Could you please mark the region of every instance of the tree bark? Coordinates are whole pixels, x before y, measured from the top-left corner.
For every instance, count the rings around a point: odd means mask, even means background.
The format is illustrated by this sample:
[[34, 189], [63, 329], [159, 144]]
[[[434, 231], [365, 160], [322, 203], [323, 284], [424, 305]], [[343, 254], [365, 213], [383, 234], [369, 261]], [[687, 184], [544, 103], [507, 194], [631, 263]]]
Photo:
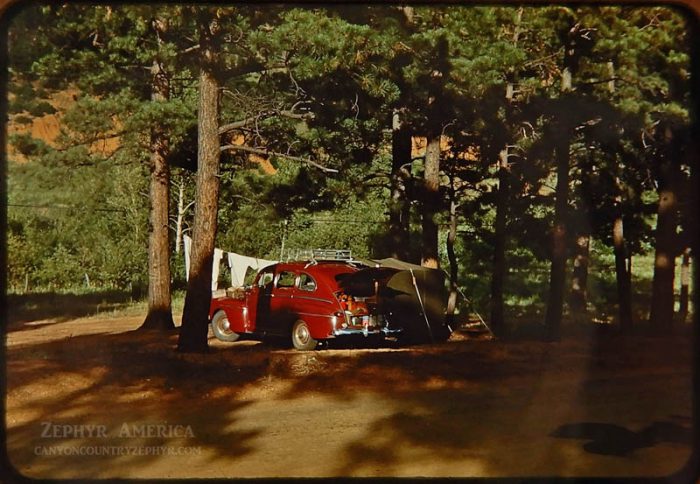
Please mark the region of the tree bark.
[[573, 311], [581, 312], [586, 310], [587, 302], [587, 284], [589, 263], [590, 245], [590, 234], [580, 234], [576, 239], [573, 265], [570, 301], [570, 306]]
[[432, 134], [428, 136], [425, 161], [423, 191], [422, 222], [422, 234], [421, 265], [425, 267], [434, 268], [439, 268], [438, 249], [438, 226], [435, 219], [438, 212], [440, 203], [439, 184], [440, 156], [440, 134]]
[[[150, 163], [150, 199], [148, 261], [148, 309], [147, 316], [139, 329], [170, 330], [175, 328], [172, 316], [171, 303], [171, 283], [169, 233], [169, 193], [170, 171], [167, 159], [169, 144], [167, 133], [160, 126], [154, 126], [151, 131], [150, 146], [151, 150]], [[152, 85], [151, 99], [155, 102], [165, 102], [169, 97], [169, 80], [160, 63], [155, 59], [151, 67]]]
[[178, 185], [178, 199], [176, 223], [175, 253], [179, 254], [183, 247], [183, 242], [185, 230], [185, 216], [190, 207], [195, 203], [191, 202], [185, 205], [185, 183], [182, 179]]
[[184, 183], [180, 183], [178, 187], [178, 201], [177, 212], [176, 229], [175, 252], [177, 254], [179, 254], [181, 249], [183, 236], [183, 229], [184, 211], [185, 213], [184, 204]]
[[621, 198], [615, 203], [618, 204], [616, 217], [613, 226], [613, 241], [618, 299], [619, 322], [622, 333], [629, 333], [633, 325], [633, 321], [631, 301], [631, 264], [627, 265], [630, 260], [628, 255], [624, 235], [624, 226], [621, 207]]
[[498, 183], [494, 232], [494, 245], [491, 286], [491, 329], [497, 337], [505, 337], [504, 302], [504, 287], [506, 272], [505, 250], [506, 246], [506, 231], [509, 187], [508, 181], [508, 149], [504, 148], [501, 152], [499, 158]]
[[657, 213], [657, 222], [655, 234], [655, 257], [651, 304], [649, 320], [652, 330], [657, 333], [667, 332], [673, 330], [674, 302], [674, 285], [675, 271], [677, 215], [678, 207], [677, 196], [678, 160], [674, 159], [677, 151], [671, 147], [674, 141], [670, 128], [666, 129], [666, 142], [669, 147], [669, 159], [665, 161], [659, 185], [659, 197]]
[[219, 84], [213, 70], [214, 45], [211, 40], [211, 23], [201, 27], [200, 43], [203, 59], [199, 80], [198, 121], [198, 168], [196, 182], [195, 209], [189, 277], [183, 312], [182, 326], [179, 337], [178, 350], [185, 352], [205, 352], [208, 348], [208, 315], [212, 294], [212, 264], [217, 226], [219, 183], [220, 146], [218, 133], [219, 117]]
[[[552, 237], [552, 248], [549, 288], [549, 295], [545, 319], [546, 339], [552, 341], [560, 339], [561, 325], [563, 315], [564, 297], [564, 289], [566, 274], [567, 216], [569, 189], [570, 139], [571, 133], [566, 118], [557, 120], [560, 124], [556, 134], [555, 145], [557, 182], [555, 190], [555, 210]], [[562, 99], [566, 99], [573, 88], [573, 73], [575, 69], [576, 60], [575, 41], [570, 37], [565, 48], [561, 82]], [[570, 30], [570, 35], [574, 34], [577, 28], [575, 24]]]
[[389, 207], [389, 241], [391, 246], [389, 250], [390, 256], [403, 260], [408, 260], [408, 247], [409, 229], [408, 210], [409, 205], [407, 195], [406, 182], [411, 176], [409, 169], [411, 162], [412, 139], [410, 129], [400, 120], [400, 112], [396, 111], [393, 115], [392, 128], [392, 164], [390, 178], [391, 199]]
[[650, 325], [657, 332], [663, 332], [672, 329], [673, 324], [675, 263], [674, 244], [676, 224], [675, 219], [676, 196], [672, 189], [668, 188], [660, 191], [657, 218], [655, 256], [650, 317]]
[[568, 133], [564, 133], [558, 143], [556, 149], [557, 181], [555, 195], [556, 199], [555, 204], [554, 224], [552, 234], [552, 246], [549, 289], [549, 297], [545, 319], [546, 335], [547, 340], [560, 340], [560, 332], [563, 313], [564, 293], [567, 253], [566, 255], [567, 237], [566, 212], [568, 207], [569, 185], [569, 146]]
[[679, 321], [682, 325], [686, 321], [689, 310], [689, 288], [691, 272], [690, 269], [691, 249], [688, 247], [683, 250], [681, 264], [681, 287], [680, 294], [679, 317]]
[[454, 321], [454, 315], [456, 307], [458, 291], [457, 281], [458, 273], [458, 264], [454, 248], [457, 232], [457, 196], [454, 185], [454, 180], [451, 180], [449, 222], [449, 230], [446, 245], [447, 252], [450, 268], [450, 288], [446, 312], [447, 321], [448, 325], [452, 326]]

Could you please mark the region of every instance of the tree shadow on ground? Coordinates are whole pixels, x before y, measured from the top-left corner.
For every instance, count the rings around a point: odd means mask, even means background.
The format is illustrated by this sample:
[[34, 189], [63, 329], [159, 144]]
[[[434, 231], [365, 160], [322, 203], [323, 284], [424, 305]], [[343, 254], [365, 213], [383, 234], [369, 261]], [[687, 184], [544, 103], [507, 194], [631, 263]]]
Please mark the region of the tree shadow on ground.
[[[318, 393], [345, 400], [368, 390], [392, 400], [392, 409], [387, 415], [374, 421], [364, 435], [346, 447], [344, 461], [339, 463], [336, 475], [471, 475], [498, 476], [518, 468], [522, 475], [586, 475], [590, 472], [605, 476], [609, 472], [619, 475], [662, 475], [677, 471], [690, 448], [689, 428], [658, 420], [682, 402], [690, 408], [691, 381], [690, 340], [686, 335], [666, 338], [624, 337], [605, 330], [580, 331], [568, 329], [567, 336], [561, 343], [466, 341], [444, 345], [429, 345], [392, 351], [366, 352], [329, 352], [327, 357], [297, 355], [298, 366], [281, 366], [276, 373], [295, 382], [284, 398], [295, 399], [309, 393]], [[633, 409], [634, 418], [653, 423], [637, 435], [623, 435], [627, 414], [618, 418], [621, 425], [613, 425], [600, 434], [600, 441], [590, 445], [577, 458], [555, 440], [550, 428], [576, 415], [615, 418], [620, 408]], [[604, 450], [651, 446], [663, 442], [682, 444], [677, 461], [658, 460], [640, 468], [625, 452], [605, 454]], [[669, 397], [667, 384], [677, 370], [686, 376], [674, 382], [685, 398]], [[588, 457], [595, 449], [598, 455], [614, 455], [622, 458], [616, 463], [596, 461], [594, 456]], [[406, 474], [406, 461], [414, 461], [413, 472]], [[298, 367], [307, 368], [307, 373], [299, 373]]]
[[94, 315], [103, 312], [123, 309], [133, 302], [133, 296], [128, 292], [113, 290], [83, 294], [61, 293], [54, 292], [31, 294], [10, 294], [6, 296], [9, 325], [11, 329], [34, 329], [40, 325], [23, 326], [24, 323], [53, 319], [52, 323], [66, 321], [81, 317]]
[[[361, 403], [360, 395], [369, 395], [383, 408], [368, 421], [356, 422], [364, 430], [340, 449], [329, 475], [406, 475], [406, 462], [430, 466], [426, 474], [451, 472], [461, 475], [502, 475], [506, 467], [522, 463], [522, 475], [537, 473], [556, 475], [571, 460], [550, 430], [570, 421], [601, 421], [624, 405], [639, 408], [636, 390], [646, 387], [645, 404], [654, 411], [638, 410], [639, 421], [661, 422], [665, 397], [684, 401], [683, 390], [660, 393], [668, 377], [690, 372], [691, 355], [687, 338], [656, 339], [603, 337], [594, 332], [558, 343], [452, 340], [444, 344], [410, 347], [355, 350], [347, 348], [302, 353], [247, 341], [225, 345], [214, 342], [208, 355], [191, 355], [175, 353], [176, 333], [129, 332], [105, 335], [85, 335], [49, 342], [8, 347], [8, 444], [11, 460], [38, 476], [65, 477], [101, 477], [122, 476], [125, 468], [149, 469], [162, 462], [160, 455], [90, 456], [35, 456], [35, 447], [55, 444], [41, 437], [41, 421], [61, 424], [106, 423], [117, 430], [122, 423], [167, 423], [193, 426], [194, 436], [180, 441], [161, 438], [128, 441], [131, 446], [200, 446], [211, 458], [209, 465], [236, 470], [237, 463], [262, 453], [258, 439], [269, 427], [266, 421], [245, 421], [246, 408], [270, 397], [282, 407], [306, 397]], [[681, 429], [652, 426], [655, 437], [686, 444]], [[587, 448], [577, 470], [596, 464]], [[73, 446], [102, 444], [85, 438], [69, 442]], [[622, 418], [613, 425], [623, 429], [630, 427]], [[269, 393], [262, 391], [269, 385], [279, 384]], [[540, 467], [525, 467], [540, 458]], [[202, 468], [187, 469], [195, 477]], [[619, 405], [609, 409], [611, 400]]]
[[587, 422], [563, 425], [550, 434], [554, 437], [584, 440], [583, 449], [587, 452], [604, 455], [626, 456], [639, 449], [654, 446], [663, 442], [682, 444], [689, 446], [692, 444], [692, 429], [673, 422], [663, 421], [657, 421], [639, 431], [633, 431], [619, 425], [604, 423]]
[[[120, 477], [127, 468], [147, 468], [168, 452], [209, 452], [216, 458], [233, 460], [254, 451], [253, 440], [259, 432], [254, 425], [236, 429], [237, 415], [251, 402], [237, 400], [239, 389], [260, 378], [266, 368], [265, 355], [258, 351], [247, 359], [247, 371], [226, 371], [228, 365], [222, 355], [183, 355], [173, 351], [176, 335], [172, 333], [166, 337], [155, 332], [132, 332], [113, 335], [89, 335], [73, 337], [48, 343], [9, 348], [7, 362], [7, 390], [9, 394], [7, 412], [7, 446], [11, 462], [37, 476], [66, 477]], [[108, 438], [98, 438], [86, 434], [75, 438], [45, 438], [42, 422], [60, 425], [106, 425]], [[159, 425], [191, 426], [193, 436], [159, 434], [146, 436], [136, 433], [133, 438], [119, 438], [119, 432], [124, 423], [128, 426]], [[103, 447], [128, 447], [127, 454], [109, 455], [73, 454], [45, 455], [63, 446], [69, 449]]]

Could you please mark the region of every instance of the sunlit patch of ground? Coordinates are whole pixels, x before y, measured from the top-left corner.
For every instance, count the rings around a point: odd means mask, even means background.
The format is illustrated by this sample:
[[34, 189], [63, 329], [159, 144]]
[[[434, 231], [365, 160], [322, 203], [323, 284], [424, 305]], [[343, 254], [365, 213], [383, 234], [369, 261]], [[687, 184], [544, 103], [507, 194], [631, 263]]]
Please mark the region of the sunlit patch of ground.
[[[571, 328], [559, 344], [531, 340], [495, 341], [457, 333], [448, 343], [413, 347], [357, 348], [345, 347], [300, 354], [278, 342], [239, 341], [230, 345], [210, 339], [211, 351], [205, 355], [185, 355], [174, 352], [178, 333], [135, 333], [143, 317], [93, 317], [20, 321], [12, 325], [7, 341], [7, 429], [9, 456], [19, 472], [32, 477], [243, 477], [336, 476], [664, 476], [681, 468], [691, 453], [691, 344], [687, 333], [658, 339], [638, 334], [625, 339], [608, 331]], [[119, 436], [123, 425], [189, 425], [191, 435], [151, 436]], [[45, 424], [66, 426], [103, 425], [107, 436], [42, 437]], [[69, 455], [65, 452], [94, 452], [105, 448], [132, 449], [122, 455]]]

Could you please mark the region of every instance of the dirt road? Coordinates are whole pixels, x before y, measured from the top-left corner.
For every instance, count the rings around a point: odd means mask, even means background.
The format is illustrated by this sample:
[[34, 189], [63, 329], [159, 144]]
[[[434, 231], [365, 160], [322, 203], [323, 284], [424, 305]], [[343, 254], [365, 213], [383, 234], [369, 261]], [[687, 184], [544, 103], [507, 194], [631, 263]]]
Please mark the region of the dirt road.
[[26, 476], [59, 478], [160, 477], [379, 476], [666, 476], [682, 468], [691, 453], [691, 350], [688, 337], [657, 339], [638, 337], [624, 339], [592, 331], [555, 344], [530, 341], [500, 342], [455, 338], [442, 345], [395, 349], [333, 349], [301, 354], [276, 346], [247, 341], [226, 345], [213, 341], [210, 355], [180, 355], [173, 351], [176, 335], [131, 333], [143, 319], [91, 317], [62, 321], [20, 321], [11, 325], [7, 341], [7, 421], [9, 457], [17, 470]]

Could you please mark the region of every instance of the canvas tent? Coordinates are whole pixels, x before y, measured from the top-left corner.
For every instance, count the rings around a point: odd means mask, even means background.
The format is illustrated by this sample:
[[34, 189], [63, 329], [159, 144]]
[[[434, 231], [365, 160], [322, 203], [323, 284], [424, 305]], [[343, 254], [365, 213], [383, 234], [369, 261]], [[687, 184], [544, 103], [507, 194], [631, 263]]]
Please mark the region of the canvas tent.
[[404, 329], [405, 338], [413, 342], [441, 341], [449, 337], [451, 330], [446, 323], [446, 311], [448, 294], [445, 282], [445, 273], [439, 270], [428, 268], [391, 258], [375, 260], [362, 260], [361, 262], [369, 267], [353, 273], [341, 276], [340, 285], [358, 296], [369, 296], [376, 292], [382, 313], [388, 318], [399, 323]]

